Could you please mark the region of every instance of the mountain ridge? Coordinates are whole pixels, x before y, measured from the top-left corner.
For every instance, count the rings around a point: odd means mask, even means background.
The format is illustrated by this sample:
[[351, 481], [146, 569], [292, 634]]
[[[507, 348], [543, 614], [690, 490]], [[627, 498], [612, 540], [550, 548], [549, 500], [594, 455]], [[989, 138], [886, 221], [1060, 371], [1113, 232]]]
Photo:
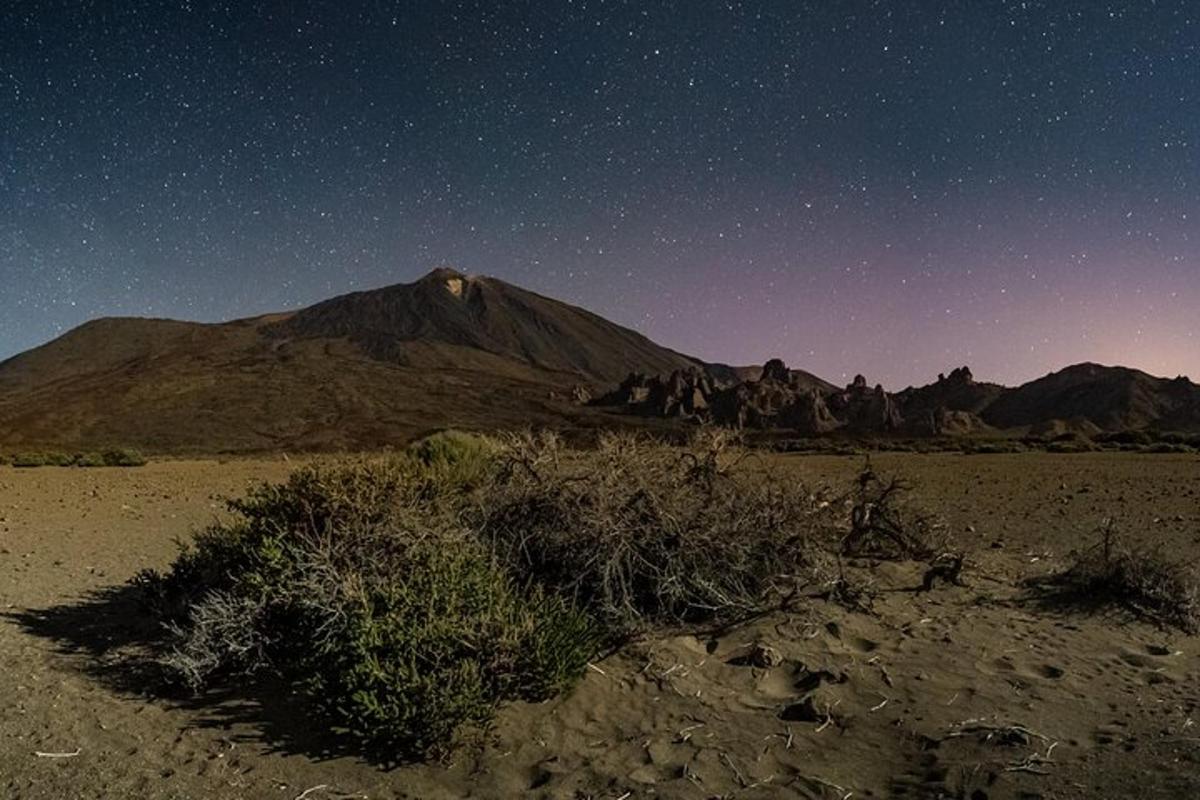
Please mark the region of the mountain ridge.
[[700, 373], [683, 369], [658, 378], [632, 373], [614, 390], [603, 396], [600, 402], [641, 415], [698, 419], [739, 427], [789, 430], [804, 435], [820, 435], [840, 430], [857, 434], [964, 435], [1005, 431], [1023, 433], [1038, 431], [1110, 432], [1131, 430], [1200, 431], [1200, 387], [1181, 375], [1174, 379], [1158, 378], [1140, 370], [1085, 362], [1067, 367], [1016, 387], [976, 381], [968, 367], [961, 367], [927, 385], [889, 394], [881, 385], [870, 386], [861, 374], [845, 387], [835, 387], [807, 373], [789, 369], [777, 358], [764, 364], [760, 376], [746, 378], [730, 386], [715, 386]]
[[[1055, 428], [1057, 419], [1105, 430], [1169, 426], [1183, 430], [1200, 429], [1200, 388], [1185, 379], [1157, 378], [1139, 370], [1088, 363], [1074, 365], [1014, 388], [976, 381], [968, 368], [957, 369], [933, 383], [891, 394], [860, 377], [844, 388], [774, 359], [764, 367], [729, 367], [677, 352], [591, 312], [490, 277], [439, 268], [415, 281], [336, 296], [301, 309], [213, 323], [134, 317], [105, 317], [91, 320], [42, 345], [0, 362], [0, 448], [132, 446], [163, 453], [208, 453], [295, 449], [366, 449], [390, 446], [445, 427], [487, 428], [533, 426], [591, 428], [622, 424], [658, 426], [654, 418], [712, 416], [736, 424], [791, 425], [821, 433], [843, 428], [855, 432], [973, 433], [983, 429]], [[652, 413], [616, 415], [614, 405], [634, 411], [653, 394]], [[602, 406], [583, 402], [620, 383]]]

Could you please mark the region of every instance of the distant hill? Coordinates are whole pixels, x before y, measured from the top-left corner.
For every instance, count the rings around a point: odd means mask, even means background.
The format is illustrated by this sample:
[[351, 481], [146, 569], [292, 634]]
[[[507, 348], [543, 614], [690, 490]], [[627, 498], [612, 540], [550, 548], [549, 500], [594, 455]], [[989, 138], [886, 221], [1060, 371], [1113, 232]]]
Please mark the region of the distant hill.
[[1200, 428], [1200, 387], [1183, 377], [1172, 379], [1159, 378], [1134, 369], [1085, 363], [1070, 367], [1004, 392], [985, 408], [981, 416], [992, 425], [1003, 428], [1038, 425], [1051, 420], [1085, 420], [1106, 431], [1154, 428], [1162, 430], [1194, 430]]
[[205, 324], [149, 319], [101, 319], [86, 324], [45, 345], [0, 363], [0, 448], [136, 446], [155, 452], [212, 452], [299, 448], [363, 448], [398, 443], [446, 426], [599, 425], [605, 415], [571, 400], [575, 387], [598, 388], [632, 371], [655, 372], [708, 367], [699, 361], [657, 345], [645, 337], [584, 310], [493, 279], [438, 269], [416, 282], [334, 298], [301, 311], [219, 324]]
[[979, 415], [1008, 390], [999, 384], [976, 381], [968, 366], [952, 370], [948, 375], [939, 375], [937, 382], [922, 387], [905, 389], [895, 395], [902, 413], [908, 418], [920, 413], [933, 412], [940, 408], [955, 411], [961, 411]]

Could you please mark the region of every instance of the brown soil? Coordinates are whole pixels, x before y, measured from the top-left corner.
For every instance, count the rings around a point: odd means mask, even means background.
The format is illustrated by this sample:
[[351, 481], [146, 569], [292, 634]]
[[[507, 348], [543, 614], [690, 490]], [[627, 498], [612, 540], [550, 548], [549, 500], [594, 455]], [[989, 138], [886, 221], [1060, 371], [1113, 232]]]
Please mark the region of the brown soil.
[[[1200, 460], [1193, 456], [1020, 454], [1000, 456], [880, 455], [875, 469], [913, 478], [920, 497], [974, 545], [965, 583], [918, 594], [919, 566], [883, 565], [869, 572], [880, 591], [873, 616], [822, 601], [727, 632], [650, 639], [598, 663], [572, 695], [543, 705], [506, 707], [488, 739], [449, 763], [382, 770], [344, 753], [315, 733], [286, 696], [254, 694], [171, 701], [146, 697], [117, 656], [138, 628], [137, 613], [117, 589], [140, 568], [167, 565], [180, 538], [222, 511], [218, 495], [239, 493], [252, 480], [281, 478], [292, 466], [283, 461], [167, 462], [132, 470], [0, 469], [0, 795], [13, 798], [257, 798], [656, 797], [877, 797], [1060, 798], [1200, 796], [1200, 639], [1153, 627], [1117, 613], [1090, 616], [1045, 608], [1034, 601], [1022, 581], [1063, 566], [1071, 549], [1088, 543], [1100, 519], [1115, 515], [1126, 532], [1180, 554], [1195, 553], [1200, 534]], [[811, 481], [842, 483], [862, 465], [858, 458], [790, 456], [772, 464]], [[774, 648], [774, 666], [755, 667], [742, 657], [757, 643]], [[1011, 728], [988, 738], [984, 726]]]

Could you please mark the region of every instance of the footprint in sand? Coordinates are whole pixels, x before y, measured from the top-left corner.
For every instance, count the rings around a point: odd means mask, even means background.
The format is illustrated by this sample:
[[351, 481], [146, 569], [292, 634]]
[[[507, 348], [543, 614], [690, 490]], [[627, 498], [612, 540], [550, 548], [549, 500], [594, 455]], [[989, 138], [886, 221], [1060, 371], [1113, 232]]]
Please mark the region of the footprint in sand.
[[862, 654], [871, 653], [879, 649], [880, 645], [878, 642], [862, 637], [854, 636], [845, 640], [845, 643], [851, 648]]
[[1138, 649], [1122, 648], [1117, 657], [1117, 662], [1134, 668], [1138, 671], [1136, 676], [1144, 685], [1178, 684], [1182, 677], [1170, 671], [1170, 667], [1177, 665], [1171, 660], [1175, 653], [1167, 647], [1156, 645], [1146, 645]]
[[1129, 650], [1124, 650], [1119, 656], [1120, 660], [1129, 665], [1141, 668], [1150, 668], [1157, 667], [1158, 663], [1157, 659], [1149, 655], [1144, 654]]
[[1062, 678], [1067, 673], [1064, 669], [1060, 667], [1048, 664], [1040, 666], [1037, 670], [1038, 674], [1045, 678], [1057, 680]]
[[1008, 656], [999, 656], [991, 662], [992, 667], [996, 670], [1003, 673], [1012, 673], [1018, 671], [1015, 662]]

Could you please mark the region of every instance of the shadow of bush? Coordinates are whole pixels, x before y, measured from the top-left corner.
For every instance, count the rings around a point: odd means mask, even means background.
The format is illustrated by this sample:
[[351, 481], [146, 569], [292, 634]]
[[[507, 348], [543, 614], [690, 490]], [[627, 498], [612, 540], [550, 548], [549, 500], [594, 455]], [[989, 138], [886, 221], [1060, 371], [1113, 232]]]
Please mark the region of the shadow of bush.
[[164, 630], [147, 612], [143, 588], [134, 584], [124, 584], [91, 591], [76, 601], [38, 609], [9, 610], [0, 615], [26, 633], [50, 641], [64, 661], [63, 668], [76, 670], [117, 694], [185, 712], [190, 727], [221, 730], [233, 741], [257, 745], [274, 754], [303, 756], [316, 760], [356, 756], [377, 766], [395, 766], [386, 759], [373, 759], [352, 741], [318, 726], [297, 700], [296, 692], [283, 680], [259, 679], [238, 685], [229, 684], [195, 693], [185, 692], [169, 680], [155, 657], [165, 639]]

